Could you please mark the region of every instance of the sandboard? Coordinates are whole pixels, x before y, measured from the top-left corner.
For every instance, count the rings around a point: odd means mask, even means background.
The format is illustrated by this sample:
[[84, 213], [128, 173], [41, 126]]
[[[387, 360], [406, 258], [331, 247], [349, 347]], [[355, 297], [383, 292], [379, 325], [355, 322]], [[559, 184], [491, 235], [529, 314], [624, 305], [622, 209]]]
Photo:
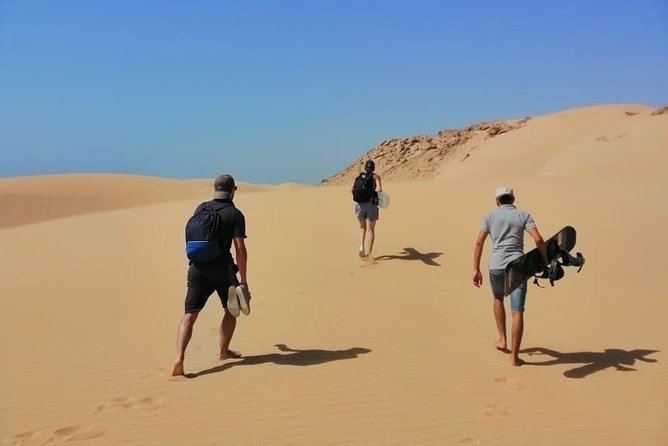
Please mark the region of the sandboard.
[[388, 208], [390, 203], [390, 199], [389, 195], [385, 192], [378, 192], [377, 194], [378, 202], [378, 206], [383, 209], [384, 209]]
[[[508, 263], [505, 270], [505, 295], [507, 296], [521, 284], [525, 282], [533, 276], [542, 272], [546, 266], [538, 249], [534, 249]], [[574, 248], [576, 241], [576, 230], [570, 226], [566, 226], [556, 234], [545, 242], [548, 260], [548, 263], [558, 257], [560, 250], [569, 252]]]

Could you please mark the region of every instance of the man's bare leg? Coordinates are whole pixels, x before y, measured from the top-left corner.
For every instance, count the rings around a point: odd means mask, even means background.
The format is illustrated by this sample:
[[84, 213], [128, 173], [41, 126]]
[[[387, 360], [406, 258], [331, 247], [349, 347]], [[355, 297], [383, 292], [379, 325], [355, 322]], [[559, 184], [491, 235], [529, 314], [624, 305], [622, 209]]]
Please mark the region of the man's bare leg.
[[371, 254], [374, 246], [375, 238], [375, 231], [376, 221], [370, 221], [369, 220], [368, 225], [369, 238], [368, 236], [369, 243], [368, 241], [369, 247], [367, 253], [367, 257], [371, 257]]
[[360, 242], [359, 255], [362, 259], [366, 257], [365, 246], [365, 239], [367, 226], [366, 224], [366, 220], [361, 220], [359, 221], [360, 227]]
[[224, 314], [219, 331], [220, 335], [220, 360], [223, 360], [231, 358], [237, 358], [242, 357], [240, 353], [229, 350], [229, 346], [236, 327], [236, 318], [231, 315], [227, 310], [224, 310]]
[[197, 319], [199, 312], [195, 312], [193, 313], [188, 313], [184, 314], [177, 331], [177, 356], [173, 367], [172, 376], [179, 376], [184, 374], [184, 359], [187, 346], [191, 338], [194, 324]]
[[511, 364], [514, 366], [520, 366], [523, 362], [518, 356], [522, 339], [524, 326], [523, 321], [523, 312], [519, 311], [512, 311], [512, 339]]
[[499, 335], [499, 338], [496, 344], [496, 348], [505, 352], [507, 352], [506, 322], [506, 314], [503, 300], [501, 299], [493, 298], [493, 307], [495, 319]]

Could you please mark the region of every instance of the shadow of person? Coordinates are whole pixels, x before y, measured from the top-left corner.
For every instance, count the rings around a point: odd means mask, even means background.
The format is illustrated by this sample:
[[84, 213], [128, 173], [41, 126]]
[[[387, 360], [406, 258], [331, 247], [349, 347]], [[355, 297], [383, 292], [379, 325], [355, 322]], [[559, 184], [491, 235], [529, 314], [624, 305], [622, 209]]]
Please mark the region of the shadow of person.
[[545, 366], [560, 364], [584, 364], [581, 366], [564, 372], [565, 377], [579, 379], [608, 368], [613, 368], [619, 371], [634, 371], [637, 369], [630, 367], [638, 361], [650, 363], [657, 362], [657, 359], [645, 357], [659, 351], [657, 350], [651, 350], [639, 349], [626, 351], [621, 349], [607, 349], [602, 352], [583, 352], [563, 353], [553, 350], [541, 347], [536, 347], [522, 350], [521, 353], [526, 353], [531, 356], [546, 355], [554, 358], [543, 362], [525, 362], [526, 365]]
[[356, 347], [343, 350], [322, 350], [318, 349], [302, 350], [293, 349], [284, 344], [275, 344], [278, 350], [287, 354], [275, 353], [243, 357], [239, 361], [231, 362], [195, 373], [184, 375], [188, 378], [195, 378], [205, 375], [222, 372], [232, 367], [264, 364], [269, 363], [273, 363], [278, 365], [299, 366], [308, 366], [321, 364], [336, 361], [357, 358], [359, 355], [371, 352], [371, 349]]
[[417, 250], [415, 248], [407, 247], [398, 255], [386, 255], [380, 256], [375, 258], [376, 261], [395, 260], [417, 260], [421, 261], [426, 264], [432, 266], [441, 266], [440, 264], [434, 261], [434, 259], [439, 257], [444, 253], [440, 252], [421, 253]]

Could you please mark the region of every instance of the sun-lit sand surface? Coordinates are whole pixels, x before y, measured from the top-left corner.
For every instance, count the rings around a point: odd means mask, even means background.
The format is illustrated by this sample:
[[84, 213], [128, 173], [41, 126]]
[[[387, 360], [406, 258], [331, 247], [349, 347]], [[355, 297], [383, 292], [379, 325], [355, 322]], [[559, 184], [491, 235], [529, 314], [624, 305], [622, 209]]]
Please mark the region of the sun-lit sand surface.
[[[667, 183], [668, 114], [652, 115], [650, 108], [634, 104], [577, 109], [534, 118], [525, 127], [476, 144], [468, 157], [454, 153], [437, 178], [429, 181], [385, 183], [393, 204], [380, 215], [374, 261], [361, 261], [357, 255], [357, 227], [348, 185], [328, 187], [278, 186], [241, 186], [236, 201], [247, 217], [250, 285], [253, 295], [251, 316], [241, 316], [231, 348], [243, 352], [245, 359], [218, 362], [217, 329], [221, 314], [219, 300], [213, 295], [199, 318], [186, 356], [186, 377], [169, 378], [185, 290], [184, 224], [198, 203], [211, 197], [211, 180], [182, 181], [119, 175], [69, 175], [1, 179], [0, 248], [0, 355], [3, 359], [0, 383], [0, 444], [25, 446], [80, 441], [103, 445], [305, 444], [508, 445], [668, 445], [668, 325], [664, 259], [668, 250]], [[510, 367], [508, 356], [494, 349], [495, 333], [487, 276], [481, 290], [471, 286], [472, 248], [482, 215], [494, 207], [493, 189], [501, 183], [515, 187], [518, 206], [531, 212], [545, 238], [569, 223], [578, 230], [577, 250], [585, 254], [588, 261], [580, 275], [570, 268], [554, 288], [529, 286], [522, 367]], [[482, 261], [486, 268], [489, 244]]]

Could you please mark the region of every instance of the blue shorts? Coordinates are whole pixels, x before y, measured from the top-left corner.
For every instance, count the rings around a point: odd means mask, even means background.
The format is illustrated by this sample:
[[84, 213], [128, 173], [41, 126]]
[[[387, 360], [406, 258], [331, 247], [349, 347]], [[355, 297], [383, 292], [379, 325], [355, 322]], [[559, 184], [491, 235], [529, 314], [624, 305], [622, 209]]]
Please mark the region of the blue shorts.
[[[504, 285], [505, 269], [490, 269], [489, 272], [490, 282], [493, 294], [496, 299], [503, 300], [505, 284]], [[527, 291], [526, 281], [510, 293], [511, 310], [516, 311], [523, 312], [524, 310]]]

